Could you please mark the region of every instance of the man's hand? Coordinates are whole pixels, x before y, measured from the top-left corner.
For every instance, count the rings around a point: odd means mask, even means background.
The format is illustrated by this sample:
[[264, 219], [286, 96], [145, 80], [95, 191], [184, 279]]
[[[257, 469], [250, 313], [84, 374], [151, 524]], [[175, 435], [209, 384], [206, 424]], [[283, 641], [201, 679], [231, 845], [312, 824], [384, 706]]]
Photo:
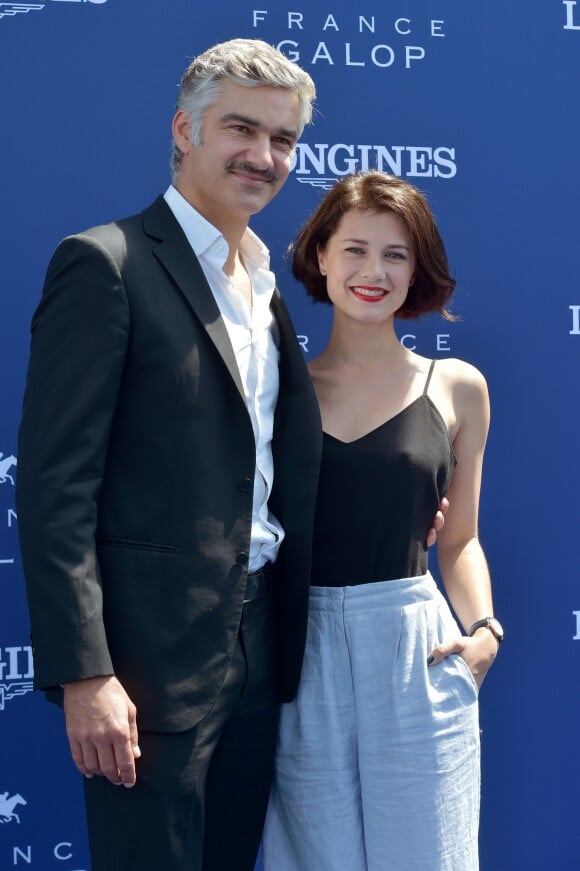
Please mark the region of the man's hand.
[[437, 534], [443, 527], [445, 523], [445, 515], [448, 511], [449, 505], [448, 499], [444, 497], [441, 501], [439, 508], [433, 520], [433, 526], [428, 532], [426, 540], [427, 546], [429, 547], [436, 543], [437, 539]]
[[67, 733], [73, 759], [81, 773], [86, 776], [101, 775], [106, 777], [114, 784], [132, 788], [136, 782], [135, 759], [141, 755], [139, 747], [136, 720], [136, 708], [120, 683], [114, 676], [104, 676], [64, 684], [64, 709]]

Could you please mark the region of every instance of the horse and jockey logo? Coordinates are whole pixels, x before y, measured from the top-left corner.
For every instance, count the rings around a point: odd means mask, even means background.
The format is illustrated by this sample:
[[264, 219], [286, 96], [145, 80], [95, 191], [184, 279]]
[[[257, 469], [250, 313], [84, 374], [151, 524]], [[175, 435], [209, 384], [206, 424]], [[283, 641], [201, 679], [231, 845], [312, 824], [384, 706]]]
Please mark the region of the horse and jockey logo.
[[27, 803], [25, 799], [18, 793], [10, 797], [8, 792], [0, 793], [0, 824], [8, 823], [14, 821], [21, 823], [18, 815], [13, 809], [18, 805], [26, 805]]
[[[15, 474], [14, 470], [17, 465], [17, 459], [14, 455], [4, 456], [4, 452], [0, 452], [0, 485], [5, 484], [15, 486]], [[6, 557], [0, 551], [0, 566], [5, 565], [14, 565], [14, 557]], [[16, 519], [16, 515], [13, 509], [9, 507], [8, 512], [8, 526], [12, 526], [12, 518]], [[0, 686], [0, 711], [2, 708], [2, 691]], [[12, 497], [9, 490], [6, 494], [11, 502]], [[4, 512], [4, 507], [0, 507], [0, 512]]]
[[9, 470], [17, 466], [17, 458], [13, 455], [9, 455], [8, 457], [4, 457], [4, 453], [0, 452], [0, 485], [9, 482], [14, 486], [14, 478], [12, 474], [10, 474]]

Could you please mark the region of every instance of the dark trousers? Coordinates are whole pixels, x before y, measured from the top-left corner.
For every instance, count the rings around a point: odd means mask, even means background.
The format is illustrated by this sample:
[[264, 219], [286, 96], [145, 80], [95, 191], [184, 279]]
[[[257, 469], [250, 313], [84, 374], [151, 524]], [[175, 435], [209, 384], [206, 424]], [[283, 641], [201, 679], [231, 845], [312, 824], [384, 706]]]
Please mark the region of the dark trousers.
[[131, 790], [115, 786], [100, 776], [85, 781], [85, 795], [93, 871], [254, 871], [271, 785], [279, 707], [276, 690], [275, 661], [271, 599], [267, 596], [245, 604], [237, 645], [223, 688], [209, 714], [194, 729], [181, 733], [140, 733], [139, 741], [143, 756], [137, 763], [137, 783]]

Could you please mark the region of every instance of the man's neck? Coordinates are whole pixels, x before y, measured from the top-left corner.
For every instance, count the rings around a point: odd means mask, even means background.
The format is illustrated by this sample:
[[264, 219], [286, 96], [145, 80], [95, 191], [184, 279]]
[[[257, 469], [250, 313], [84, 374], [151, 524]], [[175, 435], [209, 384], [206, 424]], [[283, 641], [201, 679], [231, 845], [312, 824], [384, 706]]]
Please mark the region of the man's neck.
[[193, 208], [217, 229], [221, 232], [229, 247], [228, 261], [230, 268], [234, 268], [235, 260], [240, 258], [240, 248], [243, 236], [248, 227], [249, 216], [224, 213], [222, 210], [200, 206], [177, 178], [172, 184], [176, 189]]

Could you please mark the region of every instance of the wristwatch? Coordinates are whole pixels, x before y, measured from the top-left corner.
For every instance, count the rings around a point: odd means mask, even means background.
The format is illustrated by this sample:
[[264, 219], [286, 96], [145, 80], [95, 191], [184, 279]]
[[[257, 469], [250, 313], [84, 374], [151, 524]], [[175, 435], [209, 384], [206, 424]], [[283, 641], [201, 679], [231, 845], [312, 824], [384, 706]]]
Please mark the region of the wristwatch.
[[489, 629], [499, 643], [503, 642], [504, 636], [504, 631], [500, 622], [494, 616], [487, 616], [476, 621], [472, 624], [467, 633], [471, 638], [478, 629], [485, 627]]

